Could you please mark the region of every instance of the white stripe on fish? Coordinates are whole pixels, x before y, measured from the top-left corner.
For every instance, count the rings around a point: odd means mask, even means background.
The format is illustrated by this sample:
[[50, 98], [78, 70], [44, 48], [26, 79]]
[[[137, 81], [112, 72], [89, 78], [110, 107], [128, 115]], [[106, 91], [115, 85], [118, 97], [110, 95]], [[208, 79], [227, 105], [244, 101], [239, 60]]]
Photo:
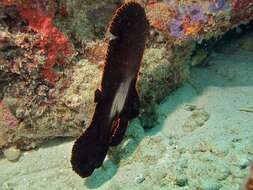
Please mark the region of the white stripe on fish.
[[120, 113], [122, 110], [124, 106], [128, 93], [130, 85], [132, 78], [133, 77], [129, 77], [127, 80], [122, 82], [117, 90], [115, 97], [113, 101], [110, 113], [110, 119], [112, 119], [115, 115], [116, 113]]

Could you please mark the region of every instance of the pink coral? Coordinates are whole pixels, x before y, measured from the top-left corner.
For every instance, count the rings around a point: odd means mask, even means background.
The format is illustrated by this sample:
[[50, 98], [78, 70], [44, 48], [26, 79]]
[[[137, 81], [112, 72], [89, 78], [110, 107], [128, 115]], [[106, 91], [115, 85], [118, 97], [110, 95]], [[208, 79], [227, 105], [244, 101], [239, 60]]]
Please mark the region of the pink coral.
[[11, 112], [8, 107], [6, 107], [1, 101], [0, 103], [0, 107], [1, 117], [0, 117], [1, 119], [5, 124], [6, 125], [10, 128], [17, 128], [18, 126], [18, 122], [16, 118]]

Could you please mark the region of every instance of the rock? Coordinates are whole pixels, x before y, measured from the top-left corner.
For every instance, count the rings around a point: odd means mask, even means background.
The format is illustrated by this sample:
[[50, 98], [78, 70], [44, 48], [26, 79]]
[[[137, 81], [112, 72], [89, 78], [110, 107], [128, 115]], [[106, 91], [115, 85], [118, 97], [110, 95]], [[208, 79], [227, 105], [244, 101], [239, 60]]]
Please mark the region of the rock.
[[197, 109], [199, 110], [194, 110], [192, 113], [192, 114], [187, 120], [184, 125], [184, 127], [189, 128], [194, 130], [196, 128], [203, 126], [205, 122], [209, 119], [209, 115], [206, 111], [202, 109]]
[[135, 182], [139, 184], [143, 182], [145, 179], [145, 178], [143, 174], [141, 174], [137, 175], [137, 177], [135, 178]]
[[18, 149], [14, 147], [10, 147], [12, 148], [9, 148], [3, 151], [4, 155], [5, 156], [7, 160], [11, 161], [15, 161], [18, 160], [19, 156], [20, 158], [21, 153], [22, 152]]
[[238, 162], [240, 169], [244, 169], [248, 167], [249, 166], [251, 162], [250, 158], [246, 155], [241, 155], [238, 161], [239, 161], [239, 164]]
[[176, 179], [175, 183], [177, 184], [175, 185], [182, 187], [187, 185], [188, 183], [188, 178], [185, 176], [177, 176]]

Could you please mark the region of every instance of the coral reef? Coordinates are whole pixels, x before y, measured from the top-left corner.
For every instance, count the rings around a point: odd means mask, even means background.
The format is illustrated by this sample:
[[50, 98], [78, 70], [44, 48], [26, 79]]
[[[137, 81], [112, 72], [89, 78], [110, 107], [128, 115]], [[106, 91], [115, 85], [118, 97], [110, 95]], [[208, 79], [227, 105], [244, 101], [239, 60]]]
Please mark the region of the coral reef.
[[[1, 136], [5, 136], [1, 143], [1, 148], [15, 144], [20, 148], [32, 148], [35, 144], [50, 138], [54, 138], [57, 136], [69, 136], [78, 135], [76, 126], [72, 131], [71, 127], [73, 122], [69, 118], [73, 117], [74, 111], [67, 108], [64, 104], [57, 101], [68, 85], [70, 78], [67, 79], [63, 71], [63, 67], [67, 67], [67, 63], [71, 63], [72, 46], [67, 37], [53, 24], [54, 12], [54, 3], [35, 1], [37, 2], [27, 1], [23, 2], [17, 1], [0, 1], [2, 11], [0, 19], [0, 38], [1, 42], [0, 49], [0, 60], [1, 64], [0, 69], [0, 83], [1, 117], [4, 117], [1, 121]], [[34, 145], [30, 146], [33, 141]], [[56, 127], [63, 125], [62, 127]]]
[[[87, 124], [95, 106], [93, 102], [93, 95], [98, 86], [102, 73], [103, 61], [106, 54], [106, 40], [100, 40], [107, 35], [106, 29], [113, 12], [121, 2], [116, 0], [96, 1], [87, 0], [84, 2], [80, 0], [41, 1], [27, 0], [20, 1], [16, 0], [2, 0], [0, 4], [0, 98], [1, 102], [0, 115], [4, 116], [3, 112], [9, 113], [1, 123], [0, 129], [0, 149], [14, 145], [18, 148], [27, 149], [35, 147], [39, 143], [60, 136], [78, 136]], [[156, 105], [162, 101], [165, 96], [175, 89], [186, 80], [189, 74], [188, 62], [196, 65], [203, 61], [207, 56], [205, 48], [200, 54], [195, 54], [196, 44], [211, 39], [217, 39], [231, 29], [243, 24], [247, 24], [253, 17], [253, 0], [205, 0], [197, 1], [137, 0], [144, 7], [151, 26], [150, 35], [142, 63], [137, 84], [140, 90], [141, 112], [141, 124], [145, 127], [150, 128], [155, 124], [157, 117], [155, 110]], [[251, 48], [251, 42], [245, 42], [243, 48]]]
[[117, 7], [118, 0], [102, 0], [104, 1], [96, 0], [86, 0], [85, 2], [81, 0], [64, 0], [66, 9], [69, 14], [68, 18], [64, 21], [67, 26], [66, 31], [68, 33], [75, 34], [76, 38], [82, 41], [86, 41], [95, 40], [99, 38], [102, 39], [105, 31], [107, 27], [112, 14]]
[[[187, 1], [180, 3], [174, 0], [170, 1], [166, 0], [162, 2], [156, 2], [152, 3], [152, 7], [147, 5], [147, 13], [149, 16], [151, 25], [160, 30], [169, 38], [173, 38], [178, 42], [176, 43], [181, 43], [187, 39], [192, 39], [200, 41], [203, 39], [208, 39], [222, 35], [229, 30], [245, 22], [249, 22], [253, 17], [253, 4], [252, 0], [243, 1], [239, 0], [232, 0], [224, 1], [226, 0], [203, 1], [199, 2]], [[166, 3], [167, 8], [160, 9], [161, 6], [165, 6]], [[156, 24], [159, 23], [159, 26]], [[164, 15], [166, 15], [166, 19]]]

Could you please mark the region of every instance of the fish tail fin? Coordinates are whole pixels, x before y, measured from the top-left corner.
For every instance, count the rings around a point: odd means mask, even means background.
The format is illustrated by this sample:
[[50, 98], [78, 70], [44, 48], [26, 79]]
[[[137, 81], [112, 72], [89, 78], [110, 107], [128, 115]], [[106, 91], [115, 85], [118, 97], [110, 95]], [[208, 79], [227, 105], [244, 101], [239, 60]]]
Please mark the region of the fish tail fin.
[[96, 168], [100, 167], [102, 165], [107, 153], [109, 144], [100, 141], [98, 135], [97, 128], [93, 126], [89, 126], [86, 130], [75, 142], [72, 151], [71, 159], [72, 169], [80, 176], [84, 178], [90, 176]]

